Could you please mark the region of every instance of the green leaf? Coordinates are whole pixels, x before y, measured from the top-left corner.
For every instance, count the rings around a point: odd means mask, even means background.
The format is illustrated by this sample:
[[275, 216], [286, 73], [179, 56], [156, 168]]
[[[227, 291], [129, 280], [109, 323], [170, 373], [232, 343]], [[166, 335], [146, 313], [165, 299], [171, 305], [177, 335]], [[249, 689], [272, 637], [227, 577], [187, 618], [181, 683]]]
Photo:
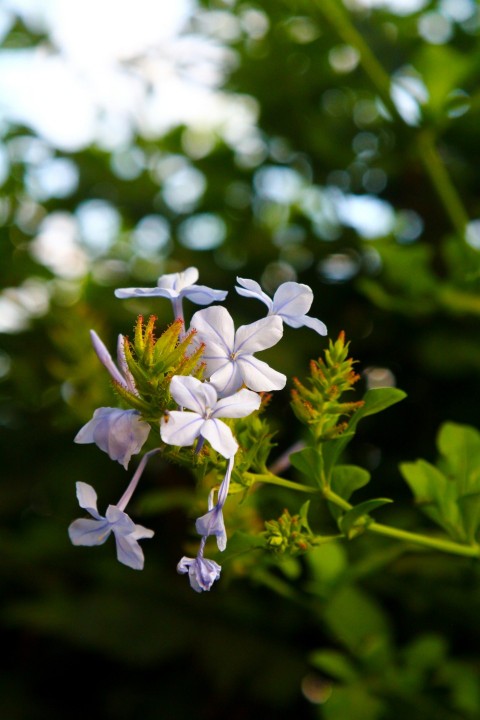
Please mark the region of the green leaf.
[[369, 472], [365, 469], [358, 466], [345, 464], [336, 466], [332, 471], [331, 480], [331, 489], [347, 501], [354, 491], [367, 485], [371, 477]]
[[358, 673], [351, 661], [341, 652], [333, 650], [326, 649], [314, 651], [310, 656], [310, 661], [313, 666], [337, 680], [348, 683], [353, 682], [358, 678]]
[[349, 539], [355, 536], [357, 528], [361, 527], [367, 524], [369, 520], [368, 513], [386, 504], [393, 502], [391, 499], [385, 498], [379, 498], [375, 499], [371, 499], [361, 503], [353, 508], [342, 516], [338, 522], [340, 529]]
[[322, 707], [322, 717], [325, 720], [345, 720], [349, 718], [355, 718], [355, 720], [379, 720], [385, 716], [385, 706], [382, 701], [372, 695], [363, 683], [356, 683], [351, 685], [335, 687], [331, 695]]
[[416, 503], [420, 505], [425, 514], [444, 529], [454, 539], [462, 542], [466, 540], [461, 516], [457, 501], [458, 496], [456, 485], [434, 466], [423, 460], [418, 460], [413, 463], [402, 463], [399, 469], [413, 492]]
[[322, 481], [322, 462], [321, 453], [318, 449], [311, 447], [307, 447], [302, 450], [291, 455], [290, 456], [290, 461], [292, 465], [310, 479], [310, 484], [315, 484], [321, 487]]

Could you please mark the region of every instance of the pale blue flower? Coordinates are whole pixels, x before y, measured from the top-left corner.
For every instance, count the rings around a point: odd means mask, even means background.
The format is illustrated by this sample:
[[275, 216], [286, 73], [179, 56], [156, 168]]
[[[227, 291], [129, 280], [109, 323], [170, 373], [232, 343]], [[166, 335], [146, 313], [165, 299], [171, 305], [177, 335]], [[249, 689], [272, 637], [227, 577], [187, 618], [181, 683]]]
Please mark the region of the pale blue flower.
[[155, 532], [140, 525], [136, 525], [124, 511], [121, 505], [108, 505], [105, 517], [101, 516], [97, 509], [97, 495], [92, 486], [82, 482], [76, 482], [77, 496], [80, 507], [86, 509], [94, 519], [78, 519], [71, 523], [68, 530], [70, 539], [75, 546], [93, 546], [103, 544], [112, 532], [116, 542], [117, 559], [122, 563], [134, 569], [143, 570], [144, 556], [138, 540], [152, 537]]
[[265, 293], [256, 281], [237, 277], [237, 281], [242, 287], [236, 287], [237, 293], [243, 296], [256, 298], [263, 302], [269, 310], [268, 316], [278, 316], [288, 325], [294, 328], [306, 326], [314, 330], [321, 335], [327, 335], [326, 325], [321, 321], [306, 314], [312, 305], [313, 299], [313, 292], [309, 286], [295, 282], [286, 282], [280, 285], [273, 296], [273, 300]]
[[216, 306], [195, 312], [190, 325], [197, 331], [195, 343], [204, 343], [205, 347], [202, 360], [206, 362], [206, 367], [211, 383], [217, 390], [220, 396], [231, 395], [244, 384], [252, 390], [258, 392], [283, 389], [286, 382], [286, 376], [273, 369], [266, 363], [254, 357], [254, 353], [271, 347], [279, 341], [283, 333], [282, 320], [277, 316], [267, 317], [251, 324], [242, 326], [235, 332], [233, 319], [224, 307]]
[[172, 300], [175, 317], [183, 320], [182, 298], [186, 298], [198, 305], [207, 305], [216, 301], [223, 301], [227, 295], [227, 291], [217, 290], [201, 285], [195, 284], [199, 277], [198, 268], [190, 267], [183, 272], [166, 274], [157, 279], [157, 287], [151, 288], [125, 288], [115, 290], [115, 296], [122, 299], [136, 297], [163, 297]]
[[227, 498], [228, 494], [231, 475], [233, 468], [234, 461], [233, 456], [229, 461], [226, 474], [220, 486], [218, 493], [217, 503], [214, 506], [213, 499], [214, 491], [209, 494], [208, 505], [208, 512], [196, 520], [196, 530], [202, 537], [215, 536], [217, 541], [217, 545], [220, 551], [224, 551], [227, 543], [227, 538], [223, 516], [223, 507]]
[[214, 561], [203, 557], [203, 548], [202, 546], [196, 558], [191, 558], [184, 556], [177, 565], [177, 572], [181, 574], [188, 574], [191, 587], [197, 592], [209, 591], [215, 581], [219, 579], [221, 572], [221, 566]]
[[114, 381], [133, 394], [138, 395], [134, 380], [128, 368], [125, 357], [124, 346], [124, 337], [120, 334], [118, 338], [117, 349], [117, 354], [118, 368], [114, 363], [108, 350], [102, 341], [94, 330], [90, 330], [91, 340], [95, 351], [99, 359], [111, 376]]
[[238, 449], [238, 444], [234, 438], [231, 429], [218, 418], [243, 418], [259, 408], [262, 399], [254, 392], [244, 389], [228, 397], [218, 399], [217, 391], [213, 385], [189, 376], [173, 376], [170, 386], [170, 393], [179, 406], [188, 410], [169, 412], [161, 421], [161, 438], [165, 443], [182, 447], [192, 445], [198, 437], [208, 441], [214, 449], [226, 458], [232, 457]]
[[112, 460], [117, 461], [127, 469], [131, 456], [140, 452], [148, 436], [150, 429], [150, 425], [141, 419], [140, 414], [134, 410], [125, 410], [114, 408], [102, 407], [95, 411], [92, 419], [82, 427], [73, 441], [80, 444], [94, 443], [102, 450], [107, 453]]

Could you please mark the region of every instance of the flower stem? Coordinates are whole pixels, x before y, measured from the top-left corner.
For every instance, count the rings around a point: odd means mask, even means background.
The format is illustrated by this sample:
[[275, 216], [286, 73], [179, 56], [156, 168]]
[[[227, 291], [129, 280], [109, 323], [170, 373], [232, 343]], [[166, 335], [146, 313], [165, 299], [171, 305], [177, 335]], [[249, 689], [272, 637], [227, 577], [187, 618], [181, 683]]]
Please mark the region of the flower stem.
[[161, 451], [162, 448], [155, 448], [144, 455], [137, 468], [127, 488], [117, 504], [117, 508], [124, 511], [134, 492], [142, 475], [148, 461], [151, 456]]
[[298, 491], [308, 493], [319, 493], [318, 489], [287, 480], [270, 473], [265, 473], [259, 474], [246, 472], [244, 475], [247, 481], [252, 484], [258, 482], [276, 485]]
[[[365, 531], [399, 540], [404, 542], [411, 543], [439, 551], [466, 557], [473, 557], [480, 558], [480, 547], [477, 545], [467, 545], [439, 538], [430, 537], [417, 533], [406, 531], [375, 522], [369, 522], [365, 527]], [[329, 488], [324, 488], [323, 492], [325, 499], [346, 511], [351, 510], [353, 506]]]

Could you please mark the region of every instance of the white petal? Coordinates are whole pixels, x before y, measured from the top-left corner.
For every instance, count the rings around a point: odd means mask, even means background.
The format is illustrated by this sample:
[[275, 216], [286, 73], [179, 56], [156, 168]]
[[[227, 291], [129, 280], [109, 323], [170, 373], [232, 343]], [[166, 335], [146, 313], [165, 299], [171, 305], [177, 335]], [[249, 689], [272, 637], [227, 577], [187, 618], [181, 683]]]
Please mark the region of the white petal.
[[123, 299], [135, 297], [162, 297], [172, 299], [178, 297], [178, 293], [174, 290], [167, 288], [156, 287], [152, 288], [131, 288], [116, 289], [114, 293], [117, 298]]
[[173, 288], [179, 293], [186, 288], [192, 285], [197, 281], [199, 277], [199, 273], [196, 267], [191, 266], [185, 269], [184, 271], [164, 276], [157, 281], [157, 284], [161, 287], [164, 278], [168, 278], [173, 277], [174, 281]]
[[313, 292], [309, 286], [294, 282], [285, 282], [276, 290], [273, 301], [272, 313], [281, 315], [298, 316], [302, 316], [307, 313], [310, 308], [313, 301]]
[[255, 298], [261, 300], [270, 310], [272, 306], [272, 301], [268, 295], [264, 293], [260, 285], [255, 281], [248, 279], [237, 277], [237, 281], [242, 287], [235, 286], [235, 288], [238, 294], [242, 296]]
[[132, 536], [115, 535], [117, 555], [118, 561], [133, 569], [142, 570], [144, 565], [144, 554], [137, 540]]
[[103, 544], [109, 536], [111, 531], [111, 524], [106, 520], [78, 519], [71, 523], [68, 529], [69, 536], [72, 543], [77, 546], [93, 546]]
[[238, 362], [245, 384], [251, 389], [257, 392], [262, 392], [282, 389], [286, 383], [286, 376], [283, 374], [273, 369], [266, 363], [257, 359], [252, 356], [244, 356], [239, 358]]
[[207, 305], [216, 301], [223, 301], [226, 297], [228, 293], [227, 291], [212, 289], [206, 286], [194, 285], [188, 288], [187, 288], [181, 292], [182, 296], [187, 298], [192, 302], [199, 305]]
[[302, 326], [308, 327], [314, 330], [321, 335], [327, 335], [327, 328], [325, 324], [319, 319], [313, 318], [307, 315], [302, 316], [293, 318], [287, 316], [283, 316], [283, 319], [286, 324], [294, 328], [304, 327]]
[[217, 394], [214, 388], [210, 385], [190, 376], [174, 376], [171, 381], [170, 386], [170, 393], [179, 406], [193, 411], [201, 416], [205, 414], [207, 408], [212, 408], [215, 404], [217, 400]]
[[136, 454], [140, 451], [148, 436], [150, 429], [149, 424], [142, 420], [138, 412], [133, 410], [123, 410], [116, 408], [101, 408], [94, 412], [94, 418], [76, 435], [75, 441], [80, 443], [95, 442], [99, 448], [108, 453], [111, 459], [119, 462], [127, 469], [132, 454]]
[[239, 327], [237, 331], [234, 350], [236, 354], [251, 354], [274, 346], [281, 338], [283, 334], [283, 327], [282, 320], [278, 317], [274, 315], [262, 319], [250, 324]]
[[217, 346], [221, 346], [224, 350], [225, 355], [229, 355], [233, 349], [235, 338], [235, 333], [233, 320], [226, 308], [219, 306], [213, 306], [196, 312], [191, 319], [191, 327], [196, 329], [199, 337], [201, 341], [205, 342], [208, 348], [209, 341], [213, 343]]
[[215, 388], [217, 390], [218, 396], [229, 396], [236, 392], [243, 384], [243, 378], [237, 362], [229, 361], [213, 373], [210, 377], [210, 382]]
[[82, 482], [76, 482], [76, 494], [80, 507], [87, 510], [92, 516], [98, 520], [101, 518], [97, 509], [97, 494], [93, 487], [86, 483]]
[[135, 527], [133, 534], [132, 532], [132, 537], [138, 540], [148, 538], [152, 538], [155, 534], [153, 530], [144, 527], [144, 526], [136, 524]]
[[231, 429], [224, 423], [220, 420], [210, 419], [203, 424], [201, 431], [201, 435], [210, 443], [212, 447], [224, 457], [229, 458], [233, 456], [238, 449], [238, 444], [234, 438]]
[[239, 418], [247, 416], [259, 408], [261, 403], [261, 398], [258, 394], [247, 389], [243, 389], [230, 396], [222, 398], [216, 403], [212, 417]]
[[99, 337], [94, 330], [90, 330], [90, 335], [93, 347], [99, 359], [114, 380], [125, 388], [127, 387], [126, 381], [116, 366], [111, 356], [103, 342]]
[[192, 445], [196, 438], [199, 436], [204, 420], [201, 416], [196, 413], [188, 411], [182, 412], [178, 411], [169, 412], [166, 420], [162, 418], [160, 431], [161, 437], [165, 443], [182, 447]]

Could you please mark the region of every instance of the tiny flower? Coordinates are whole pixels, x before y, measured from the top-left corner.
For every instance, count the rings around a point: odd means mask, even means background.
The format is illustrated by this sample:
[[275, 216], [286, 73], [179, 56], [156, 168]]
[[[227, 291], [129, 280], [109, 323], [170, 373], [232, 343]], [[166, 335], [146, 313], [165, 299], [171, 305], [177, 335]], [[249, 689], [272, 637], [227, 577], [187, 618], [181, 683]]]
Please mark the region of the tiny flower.
[[190, 376], [174, 376], [170, 384], [170, 393], [179, 406], [188, 409], [181, 411], [170, 411], [166, 417], [162, 419], [160, 431], [162, 439], [165, 443], [182, 447], [192, 445], [197, 438], [203, 438], [209, 442], [215, 450], [225, 457], [230, 458], [236, 453], [238, 446], [229, 427], [218, 418], [237, 418], [244, 417], [260, 407], [261, 399], [256, 393], [244, 389], [233, 395], [219, 400], [214, 386]]
[[184, 556], [177, 565], [177, 572], [181, 574], [188, 573], [191, 587], [197, 592], [209, 591], [215, 581], [219, 579], [221, 571], [220, 565], [214, 561], [204, 558], [203, 554], [206, 538], [202, 538], [199, 551], [196, 558], [191, 558]]
[[139, 453], [147, 438], [150, 430], [150, 425], [141, 419], [140, 415], [137, 411], [103, 407], [96, 410], [92, 419], [83, 426], [77, 434], [74, 441], [81, 444], [94, 443], [102, 450], [107, 453], [112, 460], [117, 461], [127, 469], [131, 456]]
[[306, 326], [323, 335], [327, 335], [327, 328], [323, 322], [306, 314], [312, 305], [313, 299], [313, 292], [309, 286], [294, 282], [286, 282], [280, 285], [274, 295], [273, 300], [263, 291], [258, 283], [252, 280], [237, 277], [237, 281], [242, 287], [236, 287], [237, 292], [243, 296], [256, 298], [263, 302], [268, 308], [268, 316], [278, 316], [288, 325], [294, 328]]
[[136, 297], [162, 297], [170, 299], [173, 305], [175, 317], [183, 319], [182, 301], [184, 297], [199, 305], [207, 305], [216, 301], [223, 301], [227, 295], [227, 291], [217, 290], [201, 285], [195, 284], [199, 276], [197, 268], [189, 267], [184, 272], [166, 274], [157, 279], [157, 288], [125, 288], [115, 290], [115, 296], [122, 299]]
[[202, 537], [216, 536], [217, 541], [217, 545], [220, 551], [224, 551], [227, 543], [227, 538], [223, 516], [223, 507], [227, 498], [234, 459], [230, 458], [226, 474], [219, 488], [217, 503], [213, 505], [213, 492], [209, 494], [208, 507], [208, 512], [204, 515], [196, 520], [196, 530]]
[[108, 371], [114, 381], [133, 394], [138, 395], [134, 380], [129, 370], [125, 359], [124, 348], [124, 337], [120, 334], [118, 338], [117, 350], [118, 368], [113, 361], [109, 352], [103, 342], [93, 329], [90, 333], [92, 343], [95, 351], [100, 361]]
[[206, 364], [210, 380], [221, 396], [231, 395], [244, 384], [250, 389], [258, 392], [283, 389], [286, 382], [286, 376], [273, 369], [266, 363], [254, 357], [254, 353], [271, 347], [279, 341], [283, 334], [282, 321], [278, 316], [267, 317], [251, 324], [242, 326], [235, 332], [233, 320], [225, 307], [216, 306], [195, 312], [191, 322], [191, 327], [197, 330], [195, 341], [205, 343], [205, 348], [202, 359]]
[[134, 569], [143, 570], [144, 556], [138, 540], [152, 537], [155, 532], [140, 525], [136, 525], [120, 506], [108, 505], [105, 518], [99, 514], [97, 508], [97, 495], [93, 487], [83, 482], [76, 482], [77, 496], [80, 507], [86, 509], [94, 519], [78, 519], [71, 523], [68, 530], [72, 543], [77, 546], [91, 546], [103, 544], [113, 531], [116, 543], [117, 559], [122, 563]]

